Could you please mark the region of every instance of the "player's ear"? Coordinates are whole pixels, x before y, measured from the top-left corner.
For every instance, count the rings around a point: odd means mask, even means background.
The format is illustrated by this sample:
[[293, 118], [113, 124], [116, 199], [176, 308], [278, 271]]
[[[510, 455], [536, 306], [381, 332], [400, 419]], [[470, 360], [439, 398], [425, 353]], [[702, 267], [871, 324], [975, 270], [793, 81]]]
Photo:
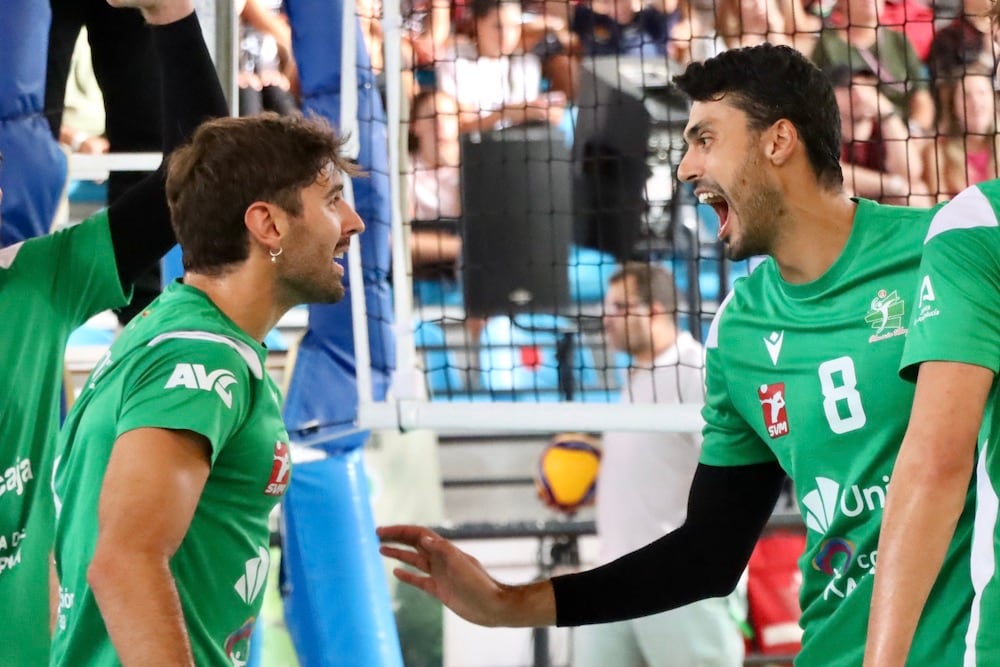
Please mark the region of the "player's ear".
[[244, 216], [244, 223], [251, 238], [266, 247], [281, 247], [281, 238], [287, 227], [287, 216], [282, 208], [270, 202], [260, 201], [254, 201], [246, 210]]
[[799, 141], [798, 131], [794, 124], [787, 119], [782, 118], [777, 121], [762, 134], [762, 146], [765, 157], [776, 166], [783, 166], [790, 160]]

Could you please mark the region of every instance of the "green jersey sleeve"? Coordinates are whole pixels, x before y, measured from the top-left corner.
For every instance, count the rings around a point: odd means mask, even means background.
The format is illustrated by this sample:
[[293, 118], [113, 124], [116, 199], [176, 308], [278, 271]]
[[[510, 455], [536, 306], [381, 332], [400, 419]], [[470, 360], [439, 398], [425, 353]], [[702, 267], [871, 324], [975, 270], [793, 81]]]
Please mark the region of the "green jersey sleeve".
[[995, 209], [978, 187], [963, 192], [937, 214], [932, 222], [922, 258], [915, 311], [901, 363], [901, 376], [911, 381], [915, 379], [918, 365], [925, 361], [952, 361], [982, 366], [996, 372], [1000, 369], [1000, 347], [996, 343], [1000, 338], [1000, 285], [996, 282], [1000, 273], [1000, 237]]
[[106, 209], [81, 223], [46, 236], [34, 238], [4, 250], [6, 256], [0, 259], [0, 267], [6, 268], [6, 279], [8, 287], [15, 285], [25, 295], [32, 294], [43, 300], [74, 328], [96, 313], [127, 304], [130, 298], [123, 289], [118, 276]]
[[728, 300], [722, 305], [710, 330], [706, 346], [706, 401], [702, 413], [705, 423], [700, 463], [716, 466], [736, 466], [776, 461], [774, 453], [760, 437], [737, 409], [731, 399], [729, 382], [726, 376], [726, 362], [724, 352], [719, 345], [719, 330]]
[[202, 435], [211, 443], [213, 464], [224, 446], [240, 429], [246, 420], [256, 386], [247, 363], [235, 349], [215, 341], [179, 339], [150, 342], [130, 367], [130, 379], [126, 382], [117, 427], [116, 437], [137, 428], [157, 428], [193, 431]]

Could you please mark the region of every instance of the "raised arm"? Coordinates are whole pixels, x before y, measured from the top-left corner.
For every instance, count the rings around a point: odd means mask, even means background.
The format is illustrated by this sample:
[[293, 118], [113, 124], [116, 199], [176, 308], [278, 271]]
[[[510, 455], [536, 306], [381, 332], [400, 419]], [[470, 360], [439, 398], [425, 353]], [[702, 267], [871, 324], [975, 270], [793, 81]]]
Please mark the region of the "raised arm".
[[[401, 567], [394, 570], [395, 577], [432, 595], [465, 619], [481, 625], [521, 627], [599, 623], [647, 615], [732, 591], [780, 494], [784, 473], [775, 462], [734, 467], [698, 466], [690, 492], [687, 521], [682, 527], [647, 546], [594, 570], [516, 586], [503, 584], [491, 578], [478, 561], [428, 529], [415, 526], [390, 526], [377, 529], [384, 544], [380, 552], [415, 568], [416, 572]], [[390, 545], [395, 542], [409, 549]]]
[[[152, 27], [152, 39], [159, 63], [163, 88], [163, 151], [165, 156], [187, 139], [201, 122], [209, 118], [228, 115], [228, 108], [194, 11], [193, 0], [108, 0], [114, 6], [139, 7]], [[175, 242], [165, 195], [166, 157], [159, 169], [127, 192], [110, 207], [108, 214], [112, 241], [120, 280], [126, 288], [139, 275], [158, 260]]]

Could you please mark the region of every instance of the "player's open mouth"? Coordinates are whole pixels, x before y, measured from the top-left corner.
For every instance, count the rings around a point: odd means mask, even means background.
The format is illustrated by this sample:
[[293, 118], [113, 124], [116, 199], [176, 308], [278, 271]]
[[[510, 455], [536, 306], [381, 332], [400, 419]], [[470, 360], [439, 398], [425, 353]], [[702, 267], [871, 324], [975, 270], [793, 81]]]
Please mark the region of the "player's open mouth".
[[698, 191], [697, 196], [700, 203], [711, 206], [719, 218], [720, 224], [718, 234], [719, 240], [724, 240], [728, 230], [730, 207], [728, 200], [723, 196], [715, 192], [707, 191]]

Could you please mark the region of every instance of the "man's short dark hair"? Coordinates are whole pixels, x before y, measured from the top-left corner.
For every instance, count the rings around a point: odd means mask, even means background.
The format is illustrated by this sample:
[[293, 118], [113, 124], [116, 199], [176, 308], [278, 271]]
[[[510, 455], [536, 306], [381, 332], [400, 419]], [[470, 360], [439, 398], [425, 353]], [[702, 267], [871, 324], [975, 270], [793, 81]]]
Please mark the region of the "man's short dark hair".
[[789, 120], [796, 128], [805, 146], [809, 162], [820, 184], [828, 188], [840, 188], [844, 182], [839, 160], [841, 148], [840, 117], [833, 89], [827, 77], [800, 53], [789, 46], [762, 45], [728, 50], [701, 63], [691, 63], [683, 74], [674, 77], [675, 84], [695, 102], [727, 100], [729, 104], [745, 113], [751, 130], [761, 131], [783, 118]]
[[262, 201], [276, 204], [292, 215], [298, 215], [302, 209], [301, 190], [314, 182], [329, 163], [349, 174], [356, 173], [355, 167], [339, 155], [343, 142], [322, 119], [264, 113], [253, 117], [216, 119], [205, 123], [196, 131], [190, 143], [174, 151], [169, 160], [166, 192], [174, 230], [183, 250], [184, 269], [212, 275], [224, 272], [228, 266], [245, 260], [249, 254], [249, 236], [244, 221], [245, 212], [253, 202]]

